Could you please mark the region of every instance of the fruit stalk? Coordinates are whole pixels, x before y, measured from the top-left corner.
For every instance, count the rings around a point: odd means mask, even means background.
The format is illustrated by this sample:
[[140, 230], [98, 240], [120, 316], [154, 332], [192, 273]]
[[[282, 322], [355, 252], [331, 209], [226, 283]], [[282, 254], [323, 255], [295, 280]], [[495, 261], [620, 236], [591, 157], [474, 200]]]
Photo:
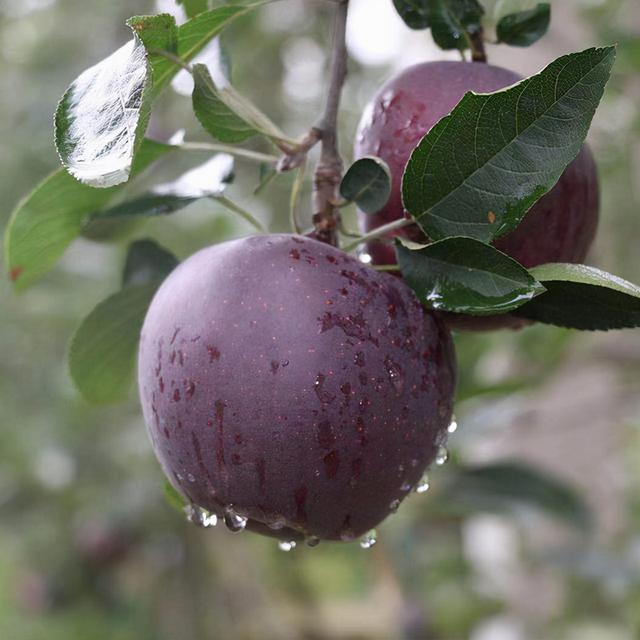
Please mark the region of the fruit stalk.
[[337, 121], [342, 91], [347, 72], [346, 28], [349, 0], [341, 0], [336, 8], [332, 58], [329, 85], [324, 110], [320, 120], [315, 128], [321, 132], [321, 153], [314, 177], [313, 210], [314, 238], [337, 247], [337, 232], [339, 224], [338, 196], [337, 192], [342, 176], [343, 164], [338, 147]]

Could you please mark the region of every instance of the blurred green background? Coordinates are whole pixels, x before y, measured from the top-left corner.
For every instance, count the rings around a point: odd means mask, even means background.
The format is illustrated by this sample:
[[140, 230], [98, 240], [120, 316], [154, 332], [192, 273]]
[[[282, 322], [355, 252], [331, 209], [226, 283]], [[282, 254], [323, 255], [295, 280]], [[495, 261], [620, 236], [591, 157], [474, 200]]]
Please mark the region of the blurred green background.
[[[280, 552], [272, 540], [192, 527], [164, 501], [162, 475], [151, 451], [135, 396], [125, 405], [95, 409], [79, 398], [66, 373], [65, 350], [78, 321], [118, 285], [127, 240], [152, 236], [183, 258], [203, 245], [251, 232], [249, 228], [212, 204], [199, 203], [174, 216], [126, 229], [120, 244], [77, 241], [53, 272], [21, 296], [12, 294], [6, 276], [0, 287], [0, 638], [11, 640], [68, 639], [159, 640], [249, 639], [630, 640], [640, 637], [640, 344], [638, 331], [590, 335], [537, 326], [522, 332], [456, 336], [461, 374], [457, 412], [460, 429], [451, 439], [451, 462], [433, 472], [429, 493], [413, 496], [379, 530], [379, 544], [365, 552], [356, 543]], [[0, 213], [3, 227], [18, 200], [57, 165], [50, 123], [57, 99], [76, 75], [127, 40], [126, 17], [176, 8], [172, 1], [0, 0]], [[636, 282], [640, 280], [640, 111], [640, 7], [637, 0], [554, 0], [553, 28], [533, 49], [489, 48], [490, 60], [529, 75], [560, 54], [598, 44], [619, 43], [618, 63], [589, 138], [598, 159], [603, 190], [602, 224], [590, 262]], [[331, 4], [321, 0], [289, 0], [268, 6], [234, 25], [225, 37], [236, 86], [249, 95], [291, 135], [301, 135], [312, 122], [322, 97]], [[363, 106], [382, 81], [395, 70], [421, 60], [441, 58], [427, 32], [409, 32], [393, 12], [391, 0], [353, 0], [348, 42], [352, 57], [341, 124], [345, 157]], [[251, 194], [259, 179], [256, 166], [239, 162], [229, 194], [278, 231], [287, 229], [287, 201], [292, 175], [276, 180], [257, 198]], [[149, 134], [163, 140], [184, 126], [188, 140], [206, 140], [185, 97], [169, 90], [155, 113]], [[208, 157], [194, 154], [156, 167], [148, 181], [166, 180]], [[484, 465], [490, 481], [474, 486], [470, 466]], [[582, 500], [594, 523], [589, 531], [581, 518]], [[539, 479], [525, 474], [534, 467]]]

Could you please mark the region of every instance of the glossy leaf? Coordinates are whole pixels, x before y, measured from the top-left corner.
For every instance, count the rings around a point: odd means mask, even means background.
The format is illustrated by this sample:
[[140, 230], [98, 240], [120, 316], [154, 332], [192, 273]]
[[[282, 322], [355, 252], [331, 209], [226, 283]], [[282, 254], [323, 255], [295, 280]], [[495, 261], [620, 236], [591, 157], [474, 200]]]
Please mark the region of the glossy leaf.
[[549, 324], [581, 330], [607, 330], [640, 327], [640, 287], [596, 268], [583, 265], [567, 264], [545, 264], [530, 270], [531, 274], [542, 282], [547, 291], [539, 297], [520, 308], [515, 314], [529, 319]]
[[397, 259], [405, 281], [414, 291], [419, 299], [426, 307], [438, 310], [476, 315], [491, 315], [512, 311], [545, 290], [520, 264], [491, 246], [469, 238], [457, 237], [443, 240], [421, 248], [413, 249], [397, 241], [396, 245]]
[[482, 5], [476, 0], [429, 0], [429, 20], [433, 39], [440, 48], [447, 50], [454, 49], [463, 50], [469, 48], [469, 40], [467, 33], [478, 31], [481, 26], [480, 22], [484, 12]]
[[76, 386], [86, 400], [96, 404], [104, 404], [117, 401], [126, 397], [131, 384], [139, 335], [146, 313], [157, 287], [156, 283], [127, 287], [103, 301], [85, 318], [73, 338], [69, 353], [69, 368], [71, 376]]
[[341, 197], [350, 202], [354, 202], [364, 213], [374, 214], [384, 207], [388, 202], [391, 192], [391, 175], [389, 167], [382, 159], [375, 157], [364, 157], [355, 161], [347, 171], [340, 186]]
[[[125, 182], [129, 179], [134, 157], [141, 144], [150, 114], [151, 69], [145, 46], [136, 34], [133, 39], [103, 61], [83, 72], [71, 85], [59, 103], [55, 117], [55, 136], [57, 149], [64, 166], [77, 180], [94, 187], [105, 188]], [[130, 25], [135, 34], [143, 32], [157, 45], [168, 48], [174, 18], [165, 15], [131, 19]]]
[[420, 30], [425, 29], [429, 27], [429, 4], [430, 0], [393, 0], [394, 7], [400, 16], [411, 29]]
[[529, 10], [507, 15], [500, 19], [497, 25], [497, 36], [498, 42], [505, 43], [514, 46], [527, 47], [533, 44], [543, 37], [549, 28], [551, 17], [551, 5], [548, 3], [539, 3], [537, 6]]
[[179, 264], [175, 256], [150, 239], [136, 241], [131, 244], [128, 251], [124, 269], [122, 287], [141, 285], [161, 282]]
[[610, 73], [615, 56], [615, 48], [590, 49], [561, 57], [540, 73], [504, 90], [490, 94], [467, 93], [454, 110], [431, 129], [415, 149], [407, 165], [403, 179], [403, 204], [429, 237], [436, 240], [461, 234], [487, 242], [515, 228], [532, 205], [554, 186], [568, 164], [575, 158], [582, 146]]
[[591, 527], [591, 515], [587, 506], [576, 491], [559, 479], [520, 462], [502, 462], [493, 464], [462, 469], [445, 485], [437, 497], [437, 506], [447, 512], [462, 515], [484, 511], [503, 513], [517, 512], [527, 507], [535, 509], [584, 531]]
[[[91, 215], [103, 209], [117, 196], [122, 193], [123, 185], [106, 189], [96, 189], [83, 184], [74, 179], [63, 169], [59, 169], [48, 177], [17, 205], [12, 214], [5, 233], [5, 253], [10, 277], [14, 281], [16, 289], [24, 289], [52, 268], [73, 240], [79, 236], [85, 220]], [[145, 140], [135, 160], [133, 174], [139, 174], [160, 157], [176, 149], [176, 147], [149, 140]]]
[[221, 98], [210, 74], [206, 66], [202, 64], [193, 64], [193, 72], [194, 88], [192, 98], [194, 113], [205, 130], [214, 138], [225, 143], [237, 143], [242, 142], [258, 134], [256, 129], [228, 107]]

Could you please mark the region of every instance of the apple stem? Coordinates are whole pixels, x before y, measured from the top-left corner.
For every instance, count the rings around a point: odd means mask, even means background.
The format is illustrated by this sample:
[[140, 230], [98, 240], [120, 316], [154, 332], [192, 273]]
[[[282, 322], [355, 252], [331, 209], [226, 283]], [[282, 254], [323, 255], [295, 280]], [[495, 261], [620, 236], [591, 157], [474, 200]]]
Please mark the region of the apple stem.
[[321, 150], [319, 162], [315, 170], [313, 196], [313, 220], [314, 230], [311, 235], [316, 239], [334, 246], [338, 245], [339, 210], [336, 204], [340, 200], [338, 190], [342, 178], [343, 164], [338, 147], [337, 122], [342, 90], [347, 74], [346, 26], [349, 4], [349, 0], [339, 0], [336, 7], [330, 79], [323, 113], [318, 123], [314, 129], [320, 133]]

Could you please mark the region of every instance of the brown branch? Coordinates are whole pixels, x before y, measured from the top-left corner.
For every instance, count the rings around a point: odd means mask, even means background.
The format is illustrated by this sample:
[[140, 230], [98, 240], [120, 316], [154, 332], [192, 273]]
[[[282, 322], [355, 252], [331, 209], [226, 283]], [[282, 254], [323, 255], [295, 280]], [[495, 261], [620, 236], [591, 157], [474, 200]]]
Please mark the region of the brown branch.
[[338, 147], [337, 122], [342, 90], [347, 74], [346, 28], [349, 0], [340, 0], [337, 4], [335, 18], [331, 67], [329, 84], [323, 113], [315, 129], [320, 133], [321, 149], [320, 159], [314, 175], [313, 208], [314, 213], [313, 218], [314, 230], [310, 236], [337, 247], [338, 239], [339, 212], [336, 204], [338, 200], [338, 188], [342, 178], [343, 166]]
[[472, 60], [474, 62], [487, 63], [487, 56], [485, 48], [484, 33], [484, 29], [480, 27], [476, 30], [468, 32], [469, 42], [471, 46]]

